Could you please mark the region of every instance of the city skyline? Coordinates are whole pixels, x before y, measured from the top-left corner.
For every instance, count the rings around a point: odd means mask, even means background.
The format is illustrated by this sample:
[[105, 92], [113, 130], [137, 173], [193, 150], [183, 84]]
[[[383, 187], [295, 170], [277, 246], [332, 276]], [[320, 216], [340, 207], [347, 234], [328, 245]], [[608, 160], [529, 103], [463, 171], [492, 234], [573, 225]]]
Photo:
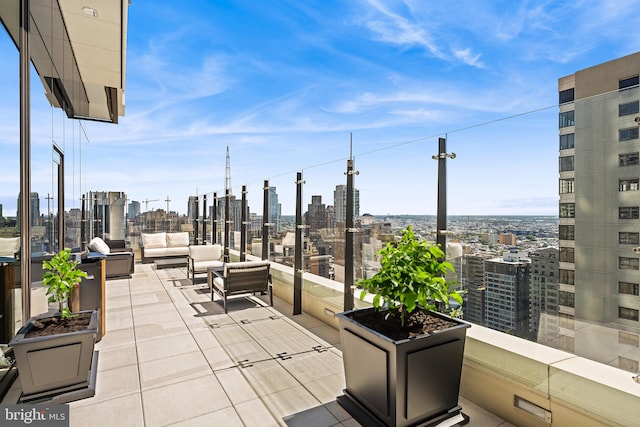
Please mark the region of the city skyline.
[[[558, 210], [558, 181], [557, 78], [640, 50], [640, 37], [610, 30], [640, 24], [638, 17], [627, 12], [640, 4], [634, 0], [612, 8], [608, 2], [535, 4], [504, 2], [463, 2], [454, 14], [447, 5], [406, 2], [383, 4], [369, 0], [329, 6], [321, 2], [283, 3], [268, 6], [249, 2], [193, 2], [178, 8], [171, 3], [136, 1], [129, 8], [126, 113], [117, 126], [88, 122], [61, 125], [60, 111], [52, 111], [39, 91], [42, 83], [33, 75], [32, 122], [51, 124], [32, 129], [33, 163], [32, 191], [44, 196], [51, 190], [50, 141], [64, 145], [66, 155], [81, 165], [75, 182], [69, 182], [67, 209], [80, 206], [80, 196], [90, 191], [124, 191], [132, 201], [158, 200], [149, 209], [165, 208], [164, 198], [171, 198], [170, 210], [185, 213], [189, 196], [224, 192], [225, 150], [230, 147], [233, 193], [240, 194], [240, 186], [247, 184], [249, 205], [260, 214], [263, 179], [277, 188], [284, 216], [295, 211], [295, 173], [303, 170], [305, 206], [315, 194], [329, 201], [335, 186], [345, 184], [346, 159], [353, 153], [362, 214], [435, 214], [437, 162], [430, 160], [437, 150], [437, 138], [447, 136], [447, 149], [458, 157], [448, 163], [449, 215], [556, 215]], [[19, 174], [16, 168], [18, 125], [17, 103], [7, 102], [0, 107], [0, 126], [7, 131], [0, 134], [1, 170], [9, 170], [0, 194], [5, 216], [14, 216]], [[8, 100], [17, 97], [17, 50], [8, 38], [0, 39], [0, 53], [6, 60], [0, 94]]]

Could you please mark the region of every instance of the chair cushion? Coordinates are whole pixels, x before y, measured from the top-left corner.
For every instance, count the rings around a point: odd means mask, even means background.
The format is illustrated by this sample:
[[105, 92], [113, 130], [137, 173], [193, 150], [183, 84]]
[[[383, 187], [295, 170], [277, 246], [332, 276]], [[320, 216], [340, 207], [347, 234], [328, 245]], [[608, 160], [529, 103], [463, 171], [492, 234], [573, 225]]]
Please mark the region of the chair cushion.
[[189, 246], [189, 255], [195, 262], [202, 261], [219, 261], [222, 257], [222, 247], [218, 243], [213, 245], [197, 245]]
[[90, 241], [88, 245], [89, 249], [90, 250], [94, 252], [98, 252], [102, 254], [108, 254], [110, 253], [110, 249], [109, 247], [103, 239], [99, 237], [95, 237]]
[[167, 247], [185, 247], [189, 246], [189, 232], [177, 232], [175, 233], [167, 233], [166, 235]]
[[142, 241], [144, 249], [148, 249], [167, 248], [167, 233], [163, 232], [159, 233], [155, 233], [151, 234], [147, 233], [141, 233]]
[[0, 236], [0, 256], [3, 256], [13, 258], [18, 251], [19, 253], [20, 245], [20, 237], [4, 238]]

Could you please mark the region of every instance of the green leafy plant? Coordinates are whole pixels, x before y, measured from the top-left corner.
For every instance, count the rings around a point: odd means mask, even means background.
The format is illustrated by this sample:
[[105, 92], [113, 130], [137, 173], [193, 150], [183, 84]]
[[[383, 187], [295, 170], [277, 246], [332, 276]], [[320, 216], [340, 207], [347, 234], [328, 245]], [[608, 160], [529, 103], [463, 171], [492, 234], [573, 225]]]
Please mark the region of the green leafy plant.
[[455, 316], [460, 314], [459, 310], [451, 309], [450, 302], [451, 298], [462, 305], [462, 295], [451, 287], [456, 283], [447, 281], [445, 277], [448, 270], [454, 271], [453, 266], [448, 262], [444, 261], [445, 254], [440, 248], [416, 237], [410, 225], [402, 233], [401, 241], [390, 242], [378, 252], [380, 256], [381, 268], [373, 277], [360, 280], [357, 285], [364, 288], [360, 295], [361, 301], [369, 293], [374, 294], [373, 306], [378, 309], [389, 309], [389, 315], [399, 314], [401, 318], [401, 324], [404, 325], [406, 317], [418, 307], [433, 311], [443, 307], [450, 310], [450, 314]]
[[79, 284], [82, 278], [88, 278], [87, 273], [81, 270], [77, 269], [78, 262], [74, 260], [70, 259], [70, 249], [64, 249], [58, 253], [50, 260], [43, 262], [43, 267], [46, 271], [43, 275], [43, 286], [47, 288], [47, 295], [50, 295], [49, 302], [58, 302], [61, 316], [64, 319], [71, 317], [71, 311], [68, 306], [64, 306], [64, 302], [68, 302], [75, 284]]

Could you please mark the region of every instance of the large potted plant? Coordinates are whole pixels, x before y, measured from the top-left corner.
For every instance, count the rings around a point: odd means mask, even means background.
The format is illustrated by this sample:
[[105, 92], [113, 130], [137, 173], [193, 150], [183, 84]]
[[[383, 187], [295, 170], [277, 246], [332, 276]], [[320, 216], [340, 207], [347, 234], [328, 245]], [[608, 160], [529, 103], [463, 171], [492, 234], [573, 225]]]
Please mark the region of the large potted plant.
[[29, 400], [67, 393], [71, 401], [84, 395], [73, 391], [88, 388], [92, 379], [90, 375], [93, 367], [94, 348], [97, 331], [97, 310], [72, 312], [69, 306], [69, 300], [74, 290], [79, 284], [82, 278], [87, 278], [87, 273], [77, 268], [78, 261], [70, 259], [70, 250], [64, 249], [51, 259], [43, 262], [43, 285], [47, 290], [50, 302], [58, 303], [59, 312], [54, 315], [45, 315], [30, 319], [17, 333], [9, 344], [13, 348], [16, 364], [21, 381], [23, 393], [21, 400]]
[[[338, 313], [346, 381], [345, 395], [337, 400], [356, 418], [367, 425], [404, 426], [435, 423], [455, 417], [462, 418], [458, 397], [466, 330], [470, 325], [458, 319], [436, 312], [447, 310], [454, 315], [458, 315], [462, 302], [461, 295], [446, 278], [447, 271], [453, 271], [453, 266], [444, 260], [445, 254], [440, 248], [416, 237], [411, 226], [403, 231], [401, 240], [389, 243], [379, 252], [381, 268], [373, 277], [363, 279], [356, 284], [362, 288], [360, 298], [373, 294], [373, 307]], [[457, 309], [452, 309], [452, 301], [456, 301]]]

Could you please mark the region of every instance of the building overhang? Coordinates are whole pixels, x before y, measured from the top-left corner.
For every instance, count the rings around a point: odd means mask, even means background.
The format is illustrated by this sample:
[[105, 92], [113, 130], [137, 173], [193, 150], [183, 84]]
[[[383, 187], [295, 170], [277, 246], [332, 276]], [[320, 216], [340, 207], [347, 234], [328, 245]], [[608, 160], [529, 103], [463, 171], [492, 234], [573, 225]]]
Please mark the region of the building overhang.
[[[43, 84], [47, 98], [52, 105], [63, 109], [69, 118], [73, 118], [118, 123], [118, 116], [123, 116], [125, 111], [125, 96], [126, 49], [129, 0], [30, 0], [30, 44], [31, 60]], [[0, 4], [0, 20], [16, 45], [19, 45], [20, 0], [3, 0]]]

